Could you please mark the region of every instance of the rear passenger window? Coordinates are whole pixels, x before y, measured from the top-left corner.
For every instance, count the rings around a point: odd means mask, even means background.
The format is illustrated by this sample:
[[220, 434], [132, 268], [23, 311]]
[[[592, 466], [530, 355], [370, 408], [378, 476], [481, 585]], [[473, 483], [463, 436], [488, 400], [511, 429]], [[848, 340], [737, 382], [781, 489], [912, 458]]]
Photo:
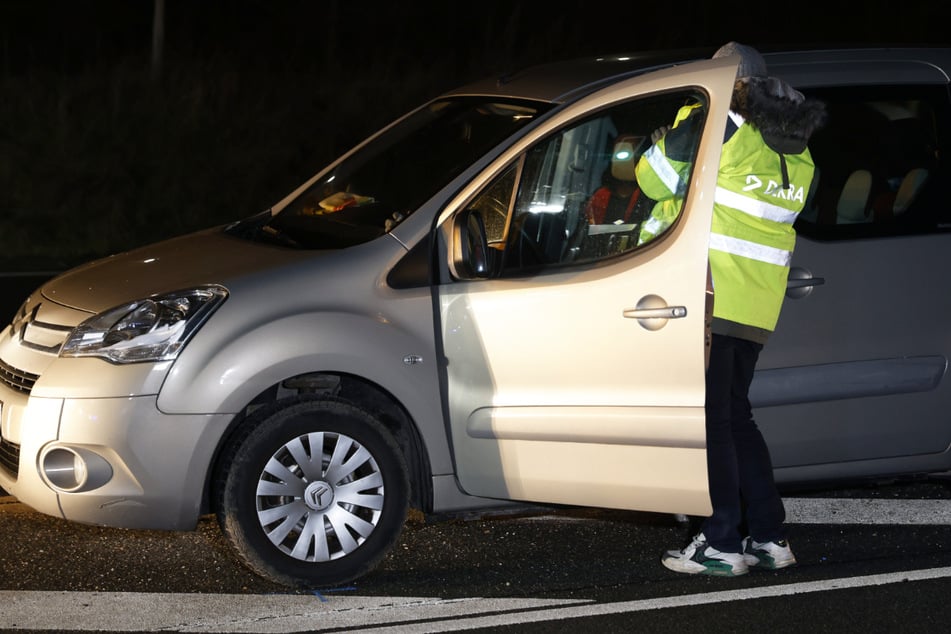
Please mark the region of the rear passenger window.
[[829, 117], [826, 125], [814, 134], [809, 146], [818, 169], [818, 187], [814, 204], [801, 214], [796, 226], [801, 234], [818, 239], [829, 240], [948, 231], [951, 227], [951, 206], [942, 193], [942, 183], [947, 182], [949, 169], [946, 149], [949, 145], [951, 116], [946, 88], [927, 86], [898, 86], [894, 87], [856, 87], [803, 91], [809, 96], [823, 100], [827, 105]]

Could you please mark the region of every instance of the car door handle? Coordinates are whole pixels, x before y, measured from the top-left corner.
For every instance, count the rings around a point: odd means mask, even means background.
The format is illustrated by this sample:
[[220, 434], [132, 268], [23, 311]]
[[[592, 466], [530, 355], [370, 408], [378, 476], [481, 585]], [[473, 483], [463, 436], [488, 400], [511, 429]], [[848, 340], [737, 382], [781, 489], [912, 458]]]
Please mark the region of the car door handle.
[[626, 318], [637, 319], [642, 327], [650, 331], [658, 330], [664, 326], [668, 320], [687, 317], [687, 310], [685, 306], [669, 306], [664, 299], [656, 295], [647, 295], [640, 299], [635, 308], [624, 309], [622, 314]]
[[785, 296], [792, 299], [801, 299], [810, 295], [813, 291], [814, 287], [825, 284], [824, 278], [813, 276], [812, 272], [805, 268], [801, 267], [792, 267], [789, 272], [785, 293]]
[[824, 278], [820, 277], [810, 277], [812, 278], [792, 279], [787, 279], [787, 289], [799, 288], [816, 286], [824, 284]]
[[625, 318], [646, 319], [667, 319], [682, 318], [686, 316], [687, 312], [686, 307], [682, 306], [670, 306], [662, 308], [630, 309], [623, 310], [623, 314]]

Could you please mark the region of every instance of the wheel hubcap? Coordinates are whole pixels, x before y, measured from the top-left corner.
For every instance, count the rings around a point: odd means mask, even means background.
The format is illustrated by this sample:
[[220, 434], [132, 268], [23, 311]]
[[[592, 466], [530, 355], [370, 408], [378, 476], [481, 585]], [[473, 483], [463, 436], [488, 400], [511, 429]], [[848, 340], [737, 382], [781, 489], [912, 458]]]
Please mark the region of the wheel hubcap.
[[333, 560], [350, 554], [368, 539], [380, 521], [385, 497], [382, 473], [372, 454], [361, 444], [349, 436], [327, 432], [315, 432], [296, 437], [279, 448], [268, 461], [258, 478], [256, 494], [257, 517], [260, 525], [270, 541], [283, 552], [300, 561], [317, 562]]

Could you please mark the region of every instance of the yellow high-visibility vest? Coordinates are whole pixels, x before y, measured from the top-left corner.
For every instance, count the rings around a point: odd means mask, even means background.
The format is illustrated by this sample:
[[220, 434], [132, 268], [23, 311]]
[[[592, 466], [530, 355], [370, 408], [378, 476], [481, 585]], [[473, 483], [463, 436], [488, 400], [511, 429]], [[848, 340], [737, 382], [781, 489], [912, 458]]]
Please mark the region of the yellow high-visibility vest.
[[[815, 172], [815, 166], [808, 148], [799, 154], [779, 154], [768, 147], [757, 129], [746, 123], [740, 115], [731, 112], [730, 116], [738, 128], [722, 148], [715, 195], [709, 254], [714, 290], [714, 320], [724, 320], [768, 332], [774, 330], [783, 301], [796, 236], [793, 224], [805, 205]], [[644, 193], [658, 201], [641, 233], [641, 242], [651, 239], [669, 226], [680, 212], [690, 165], [666, 158], [662, 139], [643, 155], [637, 166], [638, 181]], [[786, 163], [789, 186], [783, 187], [782, 160]], [[696, 106], [681, 108], [680, 122]]]
[[[677, 218], [681, 210], [686, 186], [686, 182], [691, 166], [690, 162], [675, 160], [667, 156], [665, 135], [648, 149], [640, 158], [635, 167], [635, 177], [642, 192], [656, 201], [650, 215], [640, 228], [639, 245], [648, 242], [667, 229]], [[680, 108], [670, 129], [676, 129], [700, 104], [692, 104]]]
[[[743, 121], [739, 115], [730, 113], [739, 128], [723, 146], [718, 174], [710, 241], [710, 264], [714, 287], [714, 319], [721, 319], [770, 331], [774, 330], [784, 297], [796, 236], [793, 224], [805, 205], [815, 173], [815, 166], [808, 148], [799, 154], [781, 156], [767, 146], [758, 130]], [[783, 186], [782, 160], [785, 160], [789, 187]]]

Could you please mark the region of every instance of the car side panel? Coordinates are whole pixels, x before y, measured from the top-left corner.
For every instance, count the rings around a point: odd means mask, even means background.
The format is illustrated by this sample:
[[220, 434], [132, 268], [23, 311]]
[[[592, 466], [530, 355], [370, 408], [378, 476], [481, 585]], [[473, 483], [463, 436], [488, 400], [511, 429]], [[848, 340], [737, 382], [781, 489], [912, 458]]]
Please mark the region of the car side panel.
[[804, 297], [786, 299], [777, 329], [764, 349], [751, 390], [756, 416], [769, 444], [781, 480], [798, 480], [797, 468], [813, 479], [817, 476], [870, 475], [881, 471], [875, 460], [901, 458], [933, 464], [932, 456], [945, 455], [938, 461], [951, 469], [951, 455], [945, 454], [951, 444], [951, 385], [945, 372], [951, 353], [951, 284], [945, 280], [951, 236], [938, 234], [865, 240], [823, 242], [799, 236], [792, 268], [824, 279]]

